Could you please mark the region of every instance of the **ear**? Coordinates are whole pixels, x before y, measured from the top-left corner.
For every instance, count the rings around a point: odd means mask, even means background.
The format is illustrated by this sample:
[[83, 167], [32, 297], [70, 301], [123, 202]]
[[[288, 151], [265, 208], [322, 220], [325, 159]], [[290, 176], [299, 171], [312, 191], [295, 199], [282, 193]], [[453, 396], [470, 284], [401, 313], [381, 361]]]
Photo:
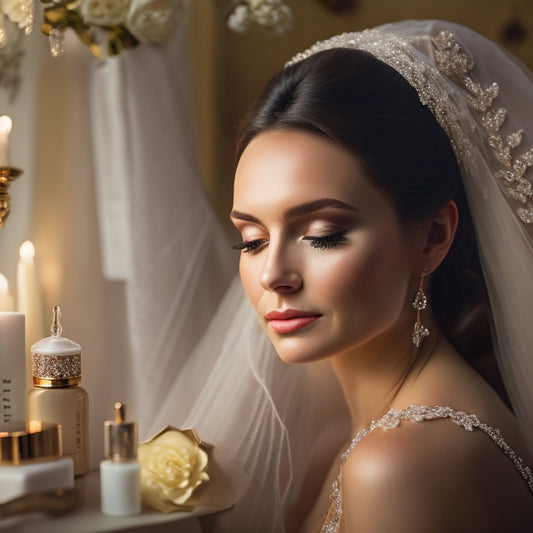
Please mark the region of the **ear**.
[[450, 200], [443, 205], [440, 209], [428, 217], [425, 227], [424, 243], [420, 257], [421, 271], [425, 269], [429, 272], [432, 272], [439, 266], [446, 256], [453, 242], [458, 222], [458, 210], [454, 201]]

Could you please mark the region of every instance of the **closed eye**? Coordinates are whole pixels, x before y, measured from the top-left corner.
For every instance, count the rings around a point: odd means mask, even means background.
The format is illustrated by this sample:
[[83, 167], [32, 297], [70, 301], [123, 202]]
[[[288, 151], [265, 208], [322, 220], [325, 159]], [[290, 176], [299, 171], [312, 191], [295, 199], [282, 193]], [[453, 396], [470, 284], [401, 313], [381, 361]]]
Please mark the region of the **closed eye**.
[[236, 244], [232, 246], [232, 249], [240, 251], [247, 253], [255, 251], [268, 242], [267, 239], [257, 239], [255, 240], [245, 241]]
[[331, 249], [336, 247], [349, 241], [346, 237], [346, 231], [339, 231], [329, 235], [319, 236], [306, 236], [302, 237], [302, 240], [310, 241], [310, 245], [314, 248], [321, 250]]

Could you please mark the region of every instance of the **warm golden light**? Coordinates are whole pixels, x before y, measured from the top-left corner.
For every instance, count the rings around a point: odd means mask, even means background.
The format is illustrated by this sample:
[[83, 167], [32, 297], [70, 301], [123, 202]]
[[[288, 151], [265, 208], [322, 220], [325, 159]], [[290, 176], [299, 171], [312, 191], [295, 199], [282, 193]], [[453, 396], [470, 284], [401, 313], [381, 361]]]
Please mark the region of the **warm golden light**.
[[2, 134], [6, 135], [10, 133], [12, 128], [12, 121], [10, 117], [6, 115], [2, 115], [1, 117], [0, 115], [0, 134]]
[[35, 256], [35, 248], [32, 242], [30, 241], [26, 241], [20, 246], [19, 251], [19, 253], [20, 259], [25, 260], [33, 259]]
[[43, 427], [43, 425], [42, 421], [36, 420], [29, 420], [28, 423], [28, 429], [30, 433], [34, 433], [42, 431]]

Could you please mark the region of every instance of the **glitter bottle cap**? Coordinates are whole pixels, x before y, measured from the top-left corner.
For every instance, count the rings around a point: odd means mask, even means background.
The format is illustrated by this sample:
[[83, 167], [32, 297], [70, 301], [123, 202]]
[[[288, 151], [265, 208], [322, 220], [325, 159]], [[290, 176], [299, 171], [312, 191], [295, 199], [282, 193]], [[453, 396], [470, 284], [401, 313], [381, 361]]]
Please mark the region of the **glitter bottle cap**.
[[78, 385], [81, 380], [81, 345], [61, 336], [62, 328], [60, 324], [60, 308], [56, 305], [53, 309], [52, 335], [37, 342], [31, 347], [33, 384], [39, 387], [66, 387]]

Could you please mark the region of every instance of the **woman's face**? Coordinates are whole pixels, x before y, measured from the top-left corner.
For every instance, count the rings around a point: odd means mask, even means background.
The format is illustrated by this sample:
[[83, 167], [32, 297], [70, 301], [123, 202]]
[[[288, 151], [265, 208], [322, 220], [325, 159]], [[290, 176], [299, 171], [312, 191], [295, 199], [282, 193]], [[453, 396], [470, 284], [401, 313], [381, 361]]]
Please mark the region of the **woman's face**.
[[399, 220], [391, 200], [366, 178], [354, 157], [345, 149], [324, 138], [302, 131], [272, 130], [261, 134], [252, 140], [242, 155], [236, 172], [232, 221], [242, 237], [240, 271], [244, 287], [280, 357], [288, 363], [308, 362], [339, 354], [349, 354], [360, 349], [409, 335], [416, 317], [411, 302], [417, 281], [414, 266], [414, 243]]

